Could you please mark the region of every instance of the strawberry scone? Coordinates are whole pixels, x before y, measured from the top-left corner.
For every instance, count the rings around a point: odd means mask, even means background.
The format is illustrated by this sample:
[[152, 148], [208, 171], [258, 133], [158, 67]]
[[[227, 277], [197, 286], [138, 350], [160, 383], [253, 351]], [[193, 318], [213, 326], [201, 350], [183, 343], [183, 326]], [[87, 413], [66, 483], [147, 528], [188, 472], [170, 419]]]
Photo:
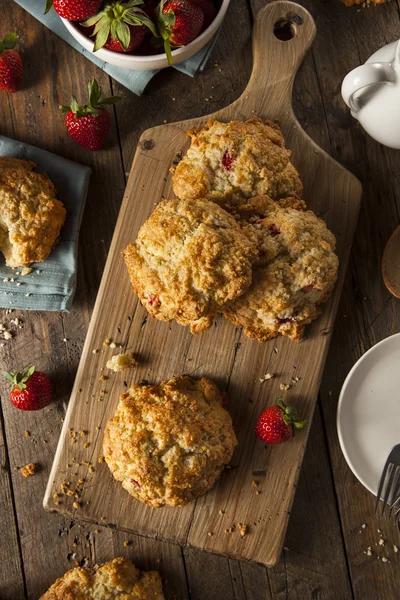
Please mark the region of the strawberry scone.
[[164, 600], [161, 578], [157, 571], [140, 572], [128, 558], [119, 557], [93, 568], [85, 568], [79, 567], [69, 570], [61, 577], [41, 596], [40, 600], [153, 600]]
[[216, 204], [207, 200], [174, 200], [163, 200], [141, 228], [135, 243], [129, 245], [123, 253], [134, 290], [150, 314], [160, 320], [169, 321], [174, 320], [183, 325], [189, 325], [192, 333], [202, 332], [211, 326], [216, 313], [221, 312], [228, 301], [232, 301], [248, 289], [252, 280], [252, 264], [257, 256], [256, 246], [246, 235], [233, 217]]
[[36, 163], [9, 157], [0, 157], [0, 250], [4, 255], [7, 265], [11, 267], [27, 266], [33, 262], [42, 262], [47, 258], [58, 237], [61, 228], [66, 218], [66, 211], [61, 201], [56, 198], [56, 190], [51, 180], [45, 175], [34, 171]]
[[285, 147], [283, 135], [278, 125], [270, 121], [264, 121], [256, 117], [245, 122], [235, 121], [224, 123], [214, 120], [208, 122], [202, 129], [189, 131], [187, 135], [191, 137], [191, 145], [186, 154], [176, 167], [173, 179], [173, 191], [180, 199], [195, 198], [206, 198], [221, 204], [231, 203], [236, 204], [259, 195], [267, 194], [274, 200], [289, 197], [302, 198], [302, 185], [298, 172], [290, 161], [291, 151]]
[[[236, 325], [244, 327], [245, 334], [262, 342], [281, 334], [297, 341], [302, 339], [306, 325], [318, 317], [321, 312], [320, 304], [327, 300], [334, 287], [338, 272], [338, 259], [334, 251], [336, 242], [334, 235], [329, 231], [324, 222], [311, 211], [302, 211], [290, 207], [287, 199], [285, 208], [265, 196], [252, 199], [249, 203], [233, 209], [246, 234], [252, 242], [258, 244], [259, 256], [253, 272], [253, 283], [246, 293], [225, 307], [224, 313], [227, 318]], [[299, 204], [294, 198], [293, 203], [296, 208]]]
[[113, 475], [133, 497], [155, 508], [163, 506], [182, 506], [212, 488], [226, 465], [230, 461], [237, 443], [230, 415], [223, 407], [224, 396], [210, 379], [195, 380], [187, 376], [180, 376], [163, 382], [159, 385], [134, 385], [121, 396], [114, 416], [108, 421], [105, 432], [103, 447], [105, 459]]

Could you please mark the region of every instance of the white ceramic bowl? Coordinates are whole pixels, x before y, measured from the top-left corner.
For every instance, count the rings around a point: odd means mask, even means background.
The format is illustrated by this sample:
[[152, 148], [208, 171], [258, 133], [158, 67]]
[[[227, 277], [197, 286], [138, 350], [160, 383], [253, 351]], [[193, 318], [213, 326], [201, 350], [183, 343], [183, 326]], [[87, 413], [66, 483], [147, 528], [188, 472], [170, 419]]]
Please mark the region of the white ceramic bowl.
[[[169, 66], [165, 53], [146, 56], [118, 53], [102, 48], [93, 54], [102, 61], [124, 68], [131, 70], [147, 70], [162, 69]], [[185, 46], [176, 49], [172, 51], [173, 65], [178, 64], [196, 53], [208, 42], [217, 31], [223, 20], [231, 0], [222, 0], [220, 9], [214, 20], [202, 34], [190, 43]], [[62, 18], [64, 24], [73, 37], [87, 50], [92, 53], [94, 42], [83, 34], [74, 23]]]

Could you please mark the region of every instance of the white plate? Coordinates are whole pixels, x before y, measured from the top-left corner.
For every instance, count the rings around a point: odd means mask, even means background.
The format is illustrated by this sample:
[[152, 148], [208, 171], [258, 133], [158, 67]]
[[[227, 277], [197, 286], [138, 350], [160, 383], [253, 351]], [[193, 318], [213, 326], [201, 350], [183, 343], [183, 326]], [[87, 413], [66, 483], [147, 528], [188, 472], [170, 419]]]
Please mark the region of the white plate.
[[337, 418], [337, 427], [340, 444], [348, 465], [359, 480], [373, 494], [377, 493], [380, 476], [388, 455], [393, 446], [400, 442], [400, 333], [385, 339], [366, 352], [352, 368], [343, 385], [339, 399]]

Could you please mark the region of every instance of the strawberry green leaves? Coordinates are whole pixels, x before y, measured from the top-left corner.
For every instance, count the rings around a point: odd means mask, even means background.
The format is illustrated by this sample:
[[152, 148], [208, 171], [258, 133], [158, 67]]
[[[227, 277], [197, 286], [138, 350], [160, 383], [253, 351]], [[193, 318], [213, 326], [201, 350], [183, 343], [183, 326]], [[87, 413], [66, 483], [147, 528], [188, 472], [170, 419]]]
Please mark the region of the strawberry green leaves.
[[60, 109], [63, 114], [67, 113], [72, 110], [76, 118], [79, 118], [89, 114], [96, 116], [98, 116], [104, 105], [115, 104], [121, 99], [119, 96], [114, 96], [106, 98], [101, 98], [102, 91], [96, 80], [94, 78], [93, 81], [88, 83], [88, 97], [89, 101], [87, 105], [80, 105], [77, 100], [76, 96], [72, 96], [71, 101], [69, 106], [65, 105], [60, 105]]
[[18, 41], [18, 36], [14, 33], [8, 33], [0, 43], [0, 54], [5, 50], [14, 49], [15, 46]]
[[45, 10], [44, 14], [47, 14], [49, 12], [53, 5], [53, 0], [46, 0], [46, 3]]
[[22, 391], [26, 388], [26, 383], [31, 377], [35, 370], [35, 366], [30, 366], [26, 371], [20, 372], [3, 372], [3, 375], [6, 380], [13, 384], [14, 387]]
[[130, 44], [132, 32], [129, 27], [146, 26], [154, 36], [158, 35], [155, 25], [146, 14], [139, 6], [143, 5], [143, 0], [128, 0], [127, 2], [117, 1], [106, 6], [103, 11], [88, 19], [82, 25], [88, 27], [94, 26], [95, 45], [93, 50], [96, 51], [103, 47], [111, 35], [112, 40], [118, 40], [123, 49], [127, 50]]

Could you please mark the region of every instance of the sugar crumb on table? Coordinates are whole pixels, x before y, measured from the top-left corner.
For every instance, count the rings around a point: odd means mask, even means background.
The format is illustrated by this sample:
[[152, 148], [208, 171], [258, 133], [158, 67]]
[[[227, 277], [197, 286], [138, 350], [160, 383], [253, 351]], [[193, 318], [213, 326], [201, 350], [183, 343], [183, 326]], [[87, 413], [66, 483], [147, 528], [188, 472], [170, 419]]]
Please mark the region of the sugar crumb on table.
[[34, 463], [30, 463], [25, 466], [20, 468], [20, 473], [26, 478], [35, 474], [36, 466]]
[[107, 361], [106, 366], [107, 368], [116, 372], [120, 372], [133, 367], [137, 366], [138, 362], [135, 358], [132, 352], [127, 352], [123, 354], [118, 354], [114, 355], [111, 359]]

